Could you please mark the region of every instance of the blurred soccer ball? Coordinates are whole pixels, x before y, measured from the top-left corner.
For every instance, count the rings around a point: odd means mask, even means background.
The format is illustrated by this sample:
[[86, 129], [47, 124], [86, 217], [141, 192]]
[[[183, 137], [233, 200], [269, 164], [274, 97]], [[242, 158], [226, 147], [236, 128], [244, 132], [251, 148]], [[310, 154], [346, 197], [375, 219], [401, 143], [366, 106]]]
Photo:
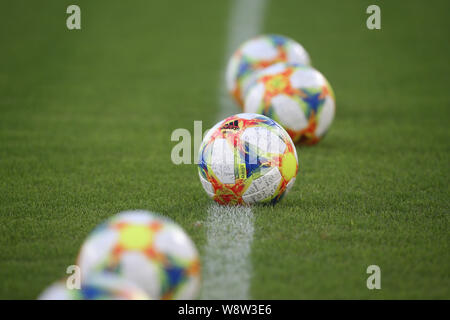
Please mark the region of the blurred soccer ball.
[[245, 97], [250, 86], [258, 77], [261, 70], [277, 62], [289, 62], [308, 65], [310, 64], [310, 59], [308, 54], [304, 48], [297, 42], [287, 37], [279, 35], [262, 35], [251, 39], [242, 44], [234, 53], [230, 59], [227, 67], [226, 76], [226, 80], [228, 91], [239, 105], [243, 107]]
[[245, 101], [245, 112], [259, 113], [270, 117], [281, 124], [289, 134], [295, 143], [308, 144], [315, 144], [323, 137], [328, 130], [334, 118], [335, 112], [335, 99], [333, 91], [325, 77], [318, 71], [312, 67], [294, 64], [278, 63], [266, 69], [249, 91]]
[[199, 150], [199, 176], [204, 189], [208, 195], [220, 204], [250, 204], [258, 202], [277, 203], [293, 185], [298, 169], [298, 162], [296, 150], [287, 132], [273, 120], [263, 115], [251, 114], [237, 114], [217, 123], [206, 135]]
[[167, 218], [145, 211], [127, 211], [118, 214], [97, 227], [89, 236], [83, 245], [78, 258], [78, 265], [81, 269], [83, 278], [91, 273], [104, 272], [113, 272], [136, 284], [145, 290], [148, 295], [156, 299], [193, 299], [198, 296], [200, 284], [200, 266], [198, 253], [194, 244], [180, 226]]
[[47, 288], [38, 298], [40, 300], [150, 300], [149, 296], [144, 291], [134, 284], [114, 274], [102, 273], [91, 276], [88, 280], [84, 282], [80, 289], [71, 289], [67, 288], [65, 280], [56, 282]]

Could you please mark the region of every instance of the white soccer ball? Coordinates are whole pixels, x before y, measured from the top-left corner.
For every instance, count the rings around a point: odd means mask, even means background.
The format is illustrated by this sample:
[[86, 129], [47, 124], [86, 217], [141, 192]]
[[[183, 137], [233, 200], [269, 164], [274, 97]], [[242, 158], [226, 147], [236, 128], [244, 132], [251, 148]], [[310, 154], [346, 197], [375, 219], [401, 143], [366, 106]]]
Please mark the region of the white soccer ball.
[[104, 272], [113, 272], [138, 285], [144, 289], [148, 295], [156, 299], [193, 299], [198, 296], [200, 287], [200, 265], [198, 252], [194, 244], [182, 228], [170, 220], [159, 215], [145, 211], [138, 210], [119, 213], [97, 227], [88, 237], [82, 247], [78, 259], [78, 264], [81, 269], [83, 279], [93, 273]]
[[243, 107], [245, 97], [249, 89], [256, 79], [260, 76], [260, 72], [266, 68], [278, 62], [288, 62], [309, 65], [310, 61], [309, 55], [303, 47], [297, 42], [287, 37], [279, 35], [260, 35], [245, 42], [236, 50], [230, 59], [227, 67], [226, 76], [227, 87], [230, 94], [238, 104], [239, 106]]
[[281, 200], [294, 184], [298, 169], [298, 163], [297, 154], [293, 143], [286, 131], [272, 119], [262, 115], [244, 113], [229, 117], [215, 125], [204, 138], [199, 153], [199, 175], [203, 188], [210, 197], [220, 204], [250, 204], [263, 202], [274, 204]]
[[245, 100], [244, 111], [266, 115], [280, 123], [289, 134], [295, 143], [312, 145], [316, 143], [322, 139], [333, 122], [335, 111], [335, 98], [332, 88], [325, 77], [317, 70], [309, 66], [286, 63], [278, 63], [266, 69], [252, 86]]

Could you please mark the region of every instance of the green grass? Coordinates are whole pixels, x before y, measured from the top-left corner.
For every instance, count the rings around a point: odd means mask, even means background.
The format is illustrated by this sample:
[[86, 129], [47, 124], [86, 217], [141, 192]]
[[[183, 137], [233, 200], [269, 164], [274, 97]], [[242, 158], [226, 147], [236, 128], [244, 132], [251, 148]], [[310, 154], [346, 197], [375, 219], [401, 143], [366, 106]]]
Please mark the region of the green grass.
[[[171, 132], [178, 127], [193, 130], [193, 120], [204, 120], [204, 128], [213, 125], [219, 110], [217, 93], [224, 61], [229, 3], [205, 1], [172, 1], [168, 4], [154, 1], [77, 1], [82, 11], [82, 31], [67, 31], [65, 10], [71, 1], [11, 1], [0, 4], [0, 243], [0, 298], [35, 298], [49, 283], [64, 276], [66, 267], [74, 262], [83, 239], [95, 225], [118, 211], [143, 207], [170, 216], [185, 228], [201, 251], [205, 243], [205, 230], [194, 223], [204, 220], [209, 201], [198, 180], [195, 165], [175, 166], [170, 160], [170, 152], [175, 143], [170, 141]], [[378, 1], [382, 12], [382, 30], [367, 31], [365, 10], [371, 1], [271, 1], [263, 31], [286, 34], [302, 42], [311, 55], [315, 66], [325, 74], [336, 92], [337, 116], [328, 136], [314, 148], [299, 148], [300, 173], [291, 194], [275, 207], [255, 207], [255, 235], [252, 252], [253, 274], [251, 286], [252, 298], [376, 298], [450, 298], [449, 175], [450, 145], [449, 38], [448, 1], [418, 2]], [[372, 264], [380, 265], [382, 274], [382, 291], [366, 289], [366, 267]]]

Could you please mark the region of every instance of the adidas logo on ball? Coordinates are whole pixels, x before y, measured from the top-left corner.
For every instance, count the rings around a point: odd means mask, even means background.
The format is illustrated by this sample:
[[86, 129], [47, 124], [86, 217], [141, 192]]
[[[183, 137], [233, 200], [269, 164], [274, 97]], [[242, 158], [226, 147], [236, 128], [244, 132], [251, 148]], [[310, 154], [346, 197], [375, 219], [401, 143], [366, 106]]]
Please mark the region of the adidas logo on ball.
[[236, 120], [231, 122], [224, 124], [226, 125], [223, 125], [221, 129], [224, 130], [228, 129], [235, 130], [239, 130], [239, 124], [238, 120]]

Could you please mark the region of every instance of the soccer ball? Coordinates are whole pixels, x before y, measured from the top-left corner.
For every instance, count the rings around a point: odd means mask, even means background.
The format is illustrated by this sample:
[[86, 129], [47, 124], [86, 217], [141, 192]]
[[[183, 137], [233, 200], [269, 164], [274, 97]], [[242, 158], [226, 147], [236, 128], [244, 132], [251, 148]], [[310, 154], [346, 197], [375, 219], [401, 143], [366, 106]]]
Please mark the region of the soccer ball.
[[279, 35], [262, 35], [251, 39], [242, 44], [235, 52], [230, 59], [227, 67], [226, 76], [226, 81], [228, 90], [239, 106], [243, 107], [245, 97], [248, 90], [251, 85], [258, 77], [261, 70], [277, 62], [289, 62], [310, 65], [310, 60], [309, 55], [303, 47], [295, 41], [287, 37]]
[[332, 88], [324, 76], [317, 70], [308, 66], [286, 63], [280, 63], [267, 68], [264, 73], [251, 88], [246, 98], [244, 108], [245, 112], [259, 113], [270, 117], [281, 124], [289, 134], [295, 143], [311, 145], [317, 143], [327, 132], [333, 120], [335, 113], [335, 98]]
[[229, 117], [218, 123], [207, 133], [200, 147], [198, 168], [200, 180], [204, 189], [208, 195], [220, 204], [250, 204], [260, 202], [276, 204], [294, 184], [298, 169], [298, 161], [295, 147], [286, 131], [272, 119], [262, 115], [243, 113]]
[[150, 300], [149, 296], [144, 291], [134, 284], [114, 274], [108, 273], [94, 274], [84, 283], [82, 285], [80, 289], [69, 289], [66, 285], [65, 280], [59, 281], [48, 287], [38, 298], [40, 300]]
[[119, 213], [97, 227], [89, 236], [81, 248], [77, 263], [81, 269], [82, 279], [93, 273], [102, 272], [113, 272], [138, 285], [151, 297], [157, 299], [193, 299], [198, 296], [200, 285], [200, 269], [199, 256], [194, 244], [180, 226], [167, 218], [145, 211], [138, 210]]

